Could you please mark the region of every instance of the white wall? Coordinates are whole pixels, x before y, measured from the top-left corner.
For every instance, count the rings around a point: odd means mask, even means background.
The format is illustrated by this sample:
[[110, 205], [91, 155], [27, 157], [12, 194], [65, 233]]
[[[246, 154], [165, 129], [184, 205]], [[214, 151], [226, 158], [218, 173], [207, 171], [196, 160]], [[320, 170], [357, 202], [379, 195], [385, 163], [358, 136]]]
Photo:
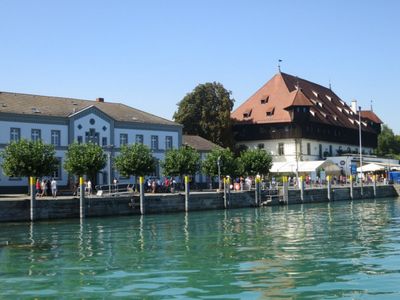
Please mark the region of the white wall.
[[[272, 155], [275, 162], [284, 161], [296, 161], [295, 139], [280, 139], [278, 140], [268, 140], [254, 141], [244, 142], [240, 143], [243, 144], [250, 148], [257, 148], [259, 144], [264, 144], [264, 149]], [[325, 151], [329, 152], [329, 146], [332, 145], [332, 154], [333, 156], [337, 155], [337, 150], [341, 147], [343, 151], [346, 151], [349, 146], [352, 152], [356, 150], [358, 151], [359, 147], [358, 146], [343, 144], [334, 143], [330, 143], [325, 141], [319, 141], [306, 139], [302, 139], [298, 141], [297, 148], [297, 155], [300, 156], [301, 154], [301, 160], [305, 161], [316, 160], [320, 160], [319, 153], [319, 145], [322, 144], [322, 156]], [[279, 143], [284, 143], [284, 155], [282, 156], [278, 155], [278, 147]], [[366, 153], [370, 153], [374, 149], [365, 147], [362, 148]], [[307, 143], [310, 143], [310, 155], [307, 155]]]
[[61, 146], [68, 146], [68, 126], [66, 125], [47, 124], [31, 123], [20, 122], [0, 121], [0, 144], [8, 144], [10, 141], [10, 128], [20, 128], [21, 138], [31, 140], [31, 129], [41, 129], [41, 137], [44, 142], [50, 144], [51, 142], [51, 130], [59, 130], [61, 134], [61, 141], [60, 139]]
[[144, 139], [144, 144], [150, 148], [151, 144], [151, 136], [153, 135], [158, 136], [159, 146], [159, 150], [165, 150], [165, 140], [166, 136], [172, 136], [173, 144], [173, 148], [178, 148], [178, 133], [175, 131], [149, 130], [137, 129], [133, 129], [115, 128], [115, 147], [121, 147], [120, 142], [120, 134], [128, 134], [128, 144], [135, 144], [136, 135], [143, 135]]
[[[97, 115], [93, 113], [90, 113], [90, 114], [74, 120], [73, 126], [74, 128], [74, 141], [77, 141], [77, 136], [82, 136], [82, 139], [84, 143], [85, 141], [85, 135], [87, 131], [89, 131], [90, 128], [94, 128], [99, 134], [99, 144], [102, 145], [102, 139], [103, 137], [107, 137], [107, 144], [110, 144], [110, 123], [105, 120]], [[90, 124], [90, 119], [94, 119], [96, 123], [92, 124]], [[78, 127], [80, 124], [82, 127], [80, 130]], [[103, 129], [104, 125], [106, 128], [105, 132]]]

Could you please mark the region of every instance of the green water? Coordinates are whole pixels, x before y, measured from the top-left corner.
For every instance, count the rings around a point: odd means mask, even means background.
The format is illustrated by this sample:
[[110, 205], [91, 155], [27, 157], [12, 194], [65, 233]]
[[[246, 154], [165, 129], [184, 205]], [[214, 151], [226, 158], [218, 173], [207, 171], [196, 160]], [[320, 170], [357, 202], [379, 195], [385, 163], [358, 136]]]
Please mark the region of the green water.
[[400, 199], [385, 199], [376, 201], [329, 203], [268, 208], [197, 212], [177, 214], [88, 219], [82, 223], [78, 220], [68, 220], [34, 223], [0, 223], [0, 280], [0, 299], [18, 298], [61, 299], [81, 298], [86, 299], [110, 298], [145, 299], [224, 299], [334, 299], [400, 299]]

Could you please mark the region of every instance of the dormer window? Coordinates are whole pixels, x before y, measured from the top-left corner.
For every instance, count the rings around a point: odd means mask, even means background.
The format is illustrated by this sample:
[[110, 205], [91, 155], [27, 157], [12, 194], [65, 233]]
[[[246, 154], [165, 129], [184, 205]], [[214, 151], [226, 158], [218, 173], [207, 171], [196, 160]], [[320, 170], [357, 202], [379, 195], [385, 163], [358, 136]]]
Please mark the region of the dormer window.
[[269, 108], [266, 112], [266, 116], [269, 117], [274, 115], [275, 107], [273, 107]]
[[338, 116], [334, 115], [332, 116], [335, 121], [337, 121], [337, 117]]
[[343, 112], [343, 109], [341, 107], [337, 106], [337, 109], [341, 112]]
[[322, 102], [318, 102], [318, 104], [320, 107], [324, 107], [323, 106]]
[[323, 116], [325, 119], [327, 116], [327, 114], [323, 112], [320, 112]]
[[310, 111], [311, 115], [315, 117], [315, 111], [311, 110]]
[[351, 123], [354, 124], [354, 120], [350, 118], [348, 118]]
[[313, 104], [317, 105], [317, 100], [313, 99], [309, 99], [313, 102]]
[[267, 104], [269, 100], [269, 96], [267, 96], [265, 97], [260, 100], [261, 104]]
[[245, 111], [243, 114], [243, 118], [249, 118], [251, 116], [252, 110], [247, 110], [249, 111]]
[[318, 93], [316, 91], [312, 90], [312, 94], [313, 93], [315, 97], [318, 97]]
[[332, 101], [332, 97], [331, 97], [327, 95], [326, 94], [326, 98], [330, 101]]
[[347, 113], [345, 114], [349, 114], [349, 110], [345, 109], [343, 110]]

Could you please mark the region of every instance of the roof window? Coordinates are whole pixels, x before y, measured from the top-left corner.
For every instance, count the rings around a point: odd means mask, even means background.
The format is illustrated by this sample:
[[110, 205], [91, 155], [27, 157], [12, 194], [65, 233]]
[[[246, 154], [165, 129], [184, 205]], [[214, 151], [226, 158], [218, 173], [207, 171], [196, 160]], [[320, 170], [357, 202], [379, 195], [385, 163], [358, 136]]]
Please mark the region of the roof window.
[[348, 118], [351, 123], [354, 124], [354, 120], [350, 118]]
[[38, 108], [34, 107], [32, 109], [32, 113], [40, 113], [40, 110]]
[[248, 110], [243, 113], [243, 118], [249, 118], [251, 116], [252, 110]]
[[333, 118], [336, 122], [337, 120], [337, 116], [336, 115], [332, 115]]
[[310, 110], [311, 115], [314, 116], [315, 116], [315, 112], [312, 110]]
[[326, 94], [326, 98], [330, 101], [332, 101], [332, 97], [331, 97], [327, 95]]
[[321, 102], [317, 102], [320, 107], [323, 107], [323, 103]]
[[265, 97], [260, 100], [261, 104], [267, 104], [269, 100], [269, 96], [267, 96]]
[[318, 97], [318, 93], [316, 91], [312, 90], [312, 94], [313, 93], [315, 97]]
[[343, 112], [343, 109], [341, 107], [337, 106], [337, 109], [341, 112]]
[[322, 114], [325, 119], [327, 116], [327, 114], [321, 111], [320, 113]]
[[266, 114], [266, 116], [273, 116], [274, 115], [275, 107], [269, 107], [271, 108], [267, 109]]

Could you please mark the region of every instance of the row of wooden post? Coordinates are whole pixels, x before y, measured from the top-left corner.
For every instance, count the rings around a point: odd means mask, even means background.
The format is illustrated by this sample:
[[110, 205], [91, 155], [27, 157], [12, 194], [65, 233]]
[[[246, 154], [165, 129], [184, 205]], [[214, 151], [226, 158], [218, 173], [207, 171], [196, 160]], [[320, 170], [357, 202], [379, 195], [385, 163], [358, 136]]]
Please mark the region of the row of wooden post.
[[[30, 191], [31, 195], [30, 206], [30, 218], [32, 222], [36, 219], [36, 197], [35, 178], [30, 176]], [[231, 199], [230, 188], [231, 182], [229, 177], [223, 179], [224, 189], [223, 191], [224, 207], [226, 209], [231, 207]], [[82, 177], [80, 177], [79, 182], [80, 187], [79, 204], [80, 218], [85, 218], [86, 214], [85, 208], [86, 209], [84, 193], [84, 182]], [[254, 205], [258, 207], [261, 203], [261, 181], [259, 177], [256, 177], [255, 182], [255, 200]], [[145, 214], [144, 195], [144, 178], [140, 176], [139, 181], [140, 186], [139, 190], [140, 196], [140, 210], [141, 214]], [[185, 176], [184, 180], [185, 184], [185, 212], [189, 211], [189, 177]], [[284, 203], [289, 203], [289, 198], [288, 194], [289, 186], [287, 177], [283, 176], [283, 199]], [[330, 176], [327, 176], [327, 198], [332, 201], [332, 189]], [[304, 183], [302, 175], [299, 179], [300, 195], [301, 200], [304, 201]], [[354, 199], [353, 186], [353, 180], [350, 176], [350, 198]], [[376, 196], [376, 177], [373, 175], [373, 184], [374, 196]], [[361, 186], [361, 198], [363, 195], [363, 189]]]
[[[289, 188], [287, 177], [283, 176], [283, 199], [284, 203], [288, 203], [289, 202], [288, 191], [288, 186]], [[327, 197], [330, 202], [332, 199], [332, 191], [331, 176], [327, 175]], [[304, 187], [305, 189], [303, 178], [302, 176], [299, 177], [300, 197], [303, 202], [304, 200]], [[350, 198], [354, 200], [354, 185], [353, 178], [354, 177], [350, 176]], [[374, 174], [373, 179], [373, 194], [375, 198], [376, 196], [376, 177]], [[361, 190], [360, 192], [362, 198], [364, 194], [363, 192], [363, 188], [361, 185]]]

